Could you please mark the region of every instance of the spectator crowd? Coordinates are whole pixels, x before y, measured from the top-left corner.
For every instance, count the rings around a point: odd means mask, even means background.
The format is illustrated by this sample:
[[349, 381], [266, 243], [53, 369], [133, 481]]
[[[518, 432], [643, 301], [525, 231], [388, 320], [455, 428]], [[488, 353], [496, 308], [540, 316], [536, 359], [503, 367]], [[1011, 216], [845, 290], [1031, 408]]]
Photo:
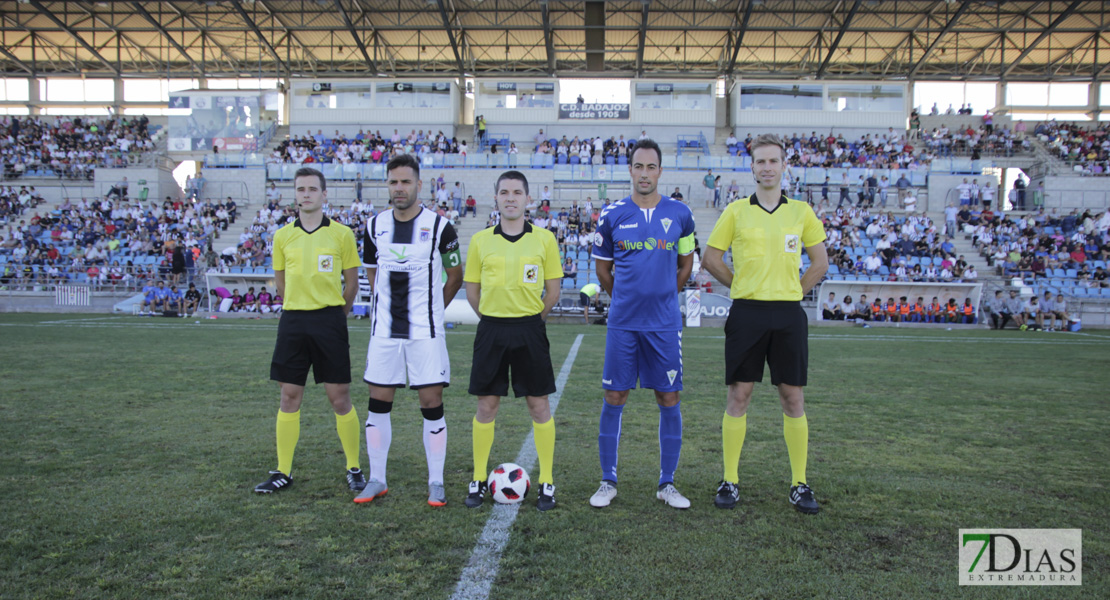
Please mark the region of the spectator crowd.
[[392, 135], [382, 134], [380, 130], [370, 133], [361, 129], [355, 136], [348, 136], [336, 130], [333, 136], [324, 135], [320, 129], [313, 135], [309, 129], [304, 136], [297, 135], [282, 141], [271, 153], [267, 159], [267, 163], [310, 164], [314, 163], [331, 164], [343, 164], [386, 163], [396, 155], [409, 154], [420, 157], [431, 155], [459, 154], [464, 155], [468, 152], [467, 141], [448, 136], [441, 131], [434, 134], [430, 130], [412, 130], [407, 136], [395, 128]]
[[92, 179], [96, 167], [126, 167], [140, 163], [142, 155], [154, 151], [154, 145], [150, 137], [148, 117], [61, 117], [52, 118], [37, 115], [24, 117], [14, 116], [0, 117], [0, 162], [6, 179], [16, 179], [30, 173], [75, 179]]
[[1110, 138], [1107, 125], [1083, 127], [1074, 123], [1060, 123], [1053, 120], [1036, 126], [1034, 133], [1046, 146], [1053, 155], [1067, 162], [1080, 173], [1088, 175], [1110, 175]]

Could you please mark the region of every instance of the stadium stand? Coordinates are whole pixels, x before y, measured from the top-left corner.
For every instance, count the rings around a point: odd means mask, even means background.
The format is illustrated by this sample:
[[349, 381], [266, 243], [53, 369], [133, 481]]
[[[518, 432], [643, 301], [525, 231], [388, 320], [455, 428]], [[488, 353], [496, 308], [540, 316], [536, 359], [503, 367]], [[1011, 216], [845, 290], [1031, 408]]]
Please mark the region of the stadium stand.
[[4, 178], [9, 180], [35, 176], [92, 180], [95, 168], [119, 168], [138, 165], [156, 149], [151, 134], [157, 131], [157, 126], [151, 127], [146, 116], [104, 118], [82, 117], [6, 117], [0, 118], [0, 151], [2, 155]]
[[191, 255], [181, 267], [191, 281], [206, 251], [212, 254], [212, 241], [235, 220], [237, 209], [234, 204], [204, 202], [194, 205], [179, 200], [146, 207], [140, 202], [106, 196], [99, 200], [66, 201], [54, 209], [7, 226], [0, 247], [1, 284], [11, 290], [51, 290], [56, 286], [71, 283], [87, 284], [95, 290], [134, 291], [153, 279], [168, 279], [174, 275], [174, 248], [185, 248]]

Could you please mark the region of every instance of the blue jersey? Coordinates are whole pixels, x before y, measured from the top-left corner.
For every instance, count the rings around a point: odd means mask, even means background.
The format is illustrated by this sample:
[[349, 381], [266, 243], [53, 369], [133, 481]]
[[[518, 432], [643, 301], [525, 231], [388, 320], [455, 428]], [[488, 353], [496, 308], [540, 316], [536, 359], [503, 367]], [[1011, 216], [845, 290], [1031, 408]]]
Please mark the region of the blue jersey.
[[149, 302], [154, 300], [155, 294], [157, 287], [153, 285], [147, 285], [142, 288], [142, 293], [144, 296], [145, 300]]
[[613, 261], [613, 296], [608, 318], [608, 328], [641, 331], [673, 331], [682, 329], [682, 319], [678, 304], [677, 271], [678, 257], [690, 254], [694, 248], [693, 237], [695, 226], [691, 210], [683, 203], [662, 195], [657, 207], [643, 210], [628, 197], [609, 206], [600, 214], [593, 255], [596, 259]]
[[167, 298], [170, 294], [170, 290], [164, 287], [160, 288], [156, 288], [154, 293], [156, 297], [163, 300]]

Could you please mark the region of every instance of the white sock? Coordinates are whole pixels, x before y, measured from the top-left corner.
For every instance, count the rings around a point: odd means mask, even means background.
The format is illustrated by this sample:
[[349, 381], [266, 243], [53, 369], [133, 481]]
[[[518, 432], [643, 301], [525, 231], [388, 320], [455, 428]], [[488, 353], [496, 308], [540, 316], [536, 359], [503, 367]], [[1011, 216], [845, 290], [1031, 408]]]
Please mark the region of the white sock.
[[423, 438], [428, 468], [428, 483], [436, 482], [443, 483], [443, 478], [447, 441], [447, 431], [445, 417], [434, 420], [423, 419]]
[[392, 436], [391, 421], [390, 413], [378, 413], [368, 412], [365, 430], [369, 463], [369, 470], [368, 479], [375, 479], [384, 484], [386, 483], [386, 469], [388, 454]]

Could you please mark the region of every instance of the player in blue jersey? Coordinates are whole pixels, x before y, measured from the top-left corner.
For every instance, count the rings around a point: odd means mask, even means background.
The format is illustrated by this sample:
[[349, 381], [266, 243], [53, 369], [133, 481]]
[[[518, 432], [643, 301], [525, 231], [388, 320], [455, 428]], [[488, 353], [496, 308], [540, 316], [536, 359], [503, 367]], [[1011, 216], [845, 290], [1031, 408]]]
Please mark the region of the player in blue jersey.
[[166, 288], [163, 281], [159, 281], [158, 286], [155, 290], [155, 297], [153, 307], [154, 310], [158, 312], [163, 312], [168, 309], [168, 303], [170, 295], [170, 290]]
[[637, 386], [653, 389], [659, 408], [660, 473], [656, 497], [672, 507], [686, 509], [691, 503], [675, 488], [674, 478], [682, 443], [682, 421], [678, 396], [682, 387], [681, 318], [677, 294], [692, 273], [695, 225], [689, 206], [656, 192], [661, 171], [661, 152], [654, 140], [642, 139], [633, 147], [629, 167], [633, 185], [632, 195], [607, 207], [600, 215], [594, 249], [599, 282], [611, 297], [602, 381], [605, 390], [599, 428], [599, 454], [603, 482], [589, 501], [594, 508], [608, 506], [617, 493], [617, 459], [623, 409], [631, 389]]
[[156, 298], [156, 290], [158, 289], [158, 285], [164, 285], [160, 280], [157, 285], [150, 283], [143, 287], [141, 291], [143, 298], [140, 314], [147, 315], [152, 314], [154, 305]]

